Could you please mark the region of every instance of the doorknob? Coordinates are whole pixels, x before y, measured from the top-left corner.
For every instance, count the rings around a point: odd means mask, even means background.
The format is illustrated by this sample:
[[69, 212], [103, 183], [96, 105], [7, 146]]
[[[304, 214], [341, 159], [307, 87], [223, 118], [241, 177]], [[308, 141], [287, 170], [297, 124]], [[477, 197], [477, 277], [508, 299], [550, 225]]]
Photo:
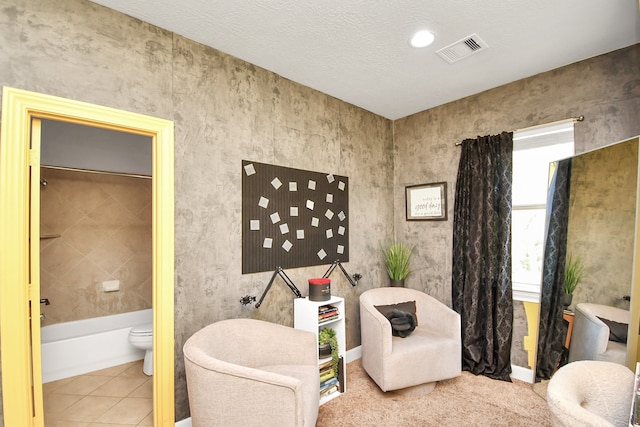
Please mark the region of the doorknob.
[[40, 304], [50, 305], [50, 300], [49, 302], [48, 298], [41, 298], [40, 300]]

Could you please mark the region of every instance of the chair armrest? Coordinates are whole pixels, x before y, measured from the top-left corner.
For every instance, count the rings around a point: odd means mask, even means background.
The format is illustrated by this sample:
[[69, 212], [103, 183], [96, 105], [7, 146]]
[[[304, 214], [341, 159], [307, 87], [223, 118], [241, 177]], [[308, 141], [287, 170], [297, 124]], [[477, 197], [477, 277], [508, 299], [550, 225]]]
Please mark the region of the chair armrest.
[[605, 352], [609, 341], [609, 328], [599, 319], [596, 316], [582, 310], [579, 304], [576, 308], [570, 347], [569, 361], [586, 360], [595, 360], [597, 355]]
[[461, 325], [460, 316], [457, 312], [438, 300], [424, 293], [416, 299], [416, 313], [418, 320], [419, 327], [425, 327], [438, 335], [450, 337], [461, 337]]
[[380, 355], [389, 355], [392, 351], [392, 329], [389, 320], [372, 305], [360, 301], [361, 328], [361, 340], [363, 348], [367, 348], [367, 352], [371, 351], [371, 354]]

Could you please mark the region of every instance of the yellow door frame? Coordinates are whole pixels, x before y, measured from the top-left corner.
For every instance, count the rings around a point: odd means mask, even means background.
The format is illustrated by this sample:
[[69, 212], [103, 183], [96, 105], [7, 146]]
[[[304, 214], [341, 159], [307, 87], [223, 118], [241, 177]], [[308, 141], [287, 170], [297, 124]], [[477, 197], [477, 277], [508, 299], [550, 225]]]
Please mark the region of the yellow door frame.
[[[43, 118], [133, 133], [151, 137], [153, 146], [152, 190], [153, 210], [153, 294], [154, 360], [153, 395], [154, 427], [175, 426], [174, 395], [174, 145], [173, 122], [134, 113], [7, 87], [3, 87], [2, 116], [0, 131], [0, 237], [0, 334], [4, 421], [6, 426], [43, 426], [41, 384], [34, 381], [42, 375], [32, 371], [31, 333], [29, 303], [38, 294], [40, 289], [30, 290], [30, 167], [39, 170], [40, 164], [38, 152], [31, 152], [30, 145], [32, 119]], [[39, 301], [34, 301], [35, 314], [39, 308]], [[33, 370], [41, 370], [38, 361]], [[39, 316], [34, 323], [39, 325]]]

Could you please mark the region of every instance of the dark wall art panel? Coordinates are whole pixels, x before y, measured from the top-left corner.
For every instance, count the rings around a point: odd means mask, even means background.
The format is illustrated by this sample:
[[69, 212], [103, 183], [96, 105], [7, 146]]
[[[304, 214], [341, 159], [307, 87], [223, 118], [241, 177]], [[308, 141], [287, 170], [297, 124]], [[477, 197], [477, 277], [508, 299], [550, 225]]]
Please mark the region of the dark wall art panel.
[[243, 160], [242, 165], [242, 274], [276, 270], [277, 266], [284, 269], [332, 263], [337, 260], [346, 263], [349, 259], [348, 177], [283, 167]]

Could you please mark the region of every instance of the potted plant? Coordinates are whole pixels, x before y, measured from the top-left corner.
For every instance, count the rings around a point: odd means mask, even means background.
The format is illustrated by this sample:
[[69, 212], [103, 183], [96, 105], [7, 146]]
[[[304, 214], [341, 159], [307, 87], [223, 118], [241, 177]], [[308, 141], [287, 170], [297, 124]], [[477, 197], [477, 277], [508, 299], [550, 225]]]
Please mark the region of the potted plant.
[[403, 287], [405, 278], [407, 277], [410, 271], [409, 267], [409, 263], [412, 253], [413, 248], [401, 242], [395, 242], [386, 249], [383, 249], [383, 252], [389, 277], [391, 281], [391, 286]]
[[571, 304], [573, 293], [584, 274], [584, 267], [580, 257], [574, 259], [571, 255], [566, 263], [565, 268], [564, 295], [563, 304], [566, 309]]
[[333, 365], [334, 374], [335, 374], [337, 378], [338, 372], [338, 366], [339, 362], [338, 347], [337, 338], [335, 330], [331, 328], [325, 328], [320, 331], [318, 337], [319, 346], [321, 347], [327, 344], [331, 347], [331, 354]]

